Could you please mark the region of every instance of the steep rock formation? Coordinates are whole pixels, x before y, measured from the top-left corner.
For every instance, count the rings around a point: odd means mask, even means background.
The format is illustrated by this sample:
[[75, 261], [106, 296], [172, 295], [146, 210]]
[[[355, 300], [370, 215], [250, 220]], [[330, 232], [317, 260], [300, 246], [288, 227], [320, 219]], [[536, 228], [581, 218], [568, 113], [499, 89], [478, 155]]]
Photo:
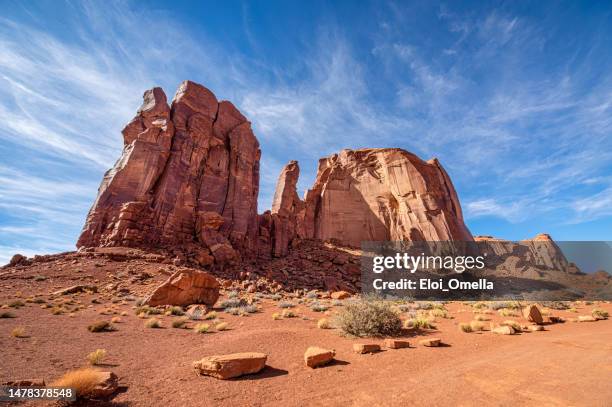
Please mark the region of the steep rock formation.
[[182, 247], [201, 265], [233, 261], [242, 253], [254, 252], [257, 241], [257, 199], [259, 183], [259, 144], [252, 131], [250, 123], [229, 101], [218, 102], [214, 94], [204, 87], [191, 81], [185, 81], [180, 85], [170, 107], [162, 88], [155, 88], [144, 93], [144, 101], [136, 117], [123, 129], [124, 147], [122, 155], [113, 168], [106, 173], [77, 245], [79, 247], [104, 246], [141, 246]]
[[[316, 180], [313, 187], [307, 192], [303, 202], [297, 198], [295, 187], [299, 170], [296, 162], [291, 162], [282, 172], [277, 185], [271, 220], [266, 221], [273, 226], [271, 236], [275, 254], [286, 253], [286, 247], [292, 236], [325, 240], [335, 239], [341, 243], [359, 247], [363, 241], [472, 241], [472, 237], [464, 222], [458, 198], [451, 181], [436, 158], [427, 162], [401, 149], [388, 148], [382, 149], [344, 150], [339, 153], [320, 160]], [[279, 217], [274, 220], [275, 210]]]

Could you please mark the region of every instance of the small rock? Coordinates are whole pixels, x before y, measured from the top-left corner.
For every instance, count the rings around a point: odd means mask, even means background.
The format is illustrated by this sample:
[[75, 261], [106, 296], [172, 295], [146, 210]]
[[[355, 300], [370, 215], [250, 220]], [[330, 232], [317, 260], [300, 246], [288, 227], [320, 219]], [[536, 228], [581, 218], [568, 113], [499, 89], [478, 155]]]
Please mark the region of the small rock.
[[332, 293], [331, 294], [331, 298], [334, 299], [341, 300], [345, 299], [350, 298], [351, 294], [345, 291], [337, 291]]
[[540, 325], [530, 325], [528, 328], [529, 330], [534, 331], [544, 331], [544, 327]]
[[531, 305], [529, 306], [524, 308], [523, 311], [523, 315], [528, 321], [533, 322], [539, 325], [543, 324], [543, 319], [542, 315], [540, 311], [536, 305]]
[[353, 344], [353, 350], [354, 352], [359, 354], [372, 353], [380, 351], [381, 349], [380, 345], [376, 344], [369, 344], [355, 343], [357, 344]]
[[94, 292], [98, 292], [98, 290], [97, 286], [91, 285], [75, 285], [70, 287], [68, 287], [54, 292], [51, 294], [57, 296], [61, 295], [65, 295], [88, 291]]
[[441, 339], [439, 338], [428, 338], [426, 339], [420, 340], [419, 343], [420, 345], [428, 347], [437, 347], [441, 345]]
[[251, 352], [237, 353], [233, 354], [209, 356], [193, 363], [194, 368], [198, 374], [211, 376], [222, 380], [238, 377], [247, 374], [252, 374], [257, 373], [263, 369], [267, 360], [267, 355], [263, 353]]
[[409, 348], [409, 342], [407, 341], [391, 339], [385, 339], [384, 344], [386, 348], [393, 349]]
[[515, 333], [515, 331], [513, 327], [511, 326], [505, 325], [492, 329], [492, 331], [491, 332], [502, 335], [511, 335]]
[[118, 388], [118, 379], [117, 375], [112, 372], [108, 371], [99, 371], [99, 377], [98, 381], [95, 386], [88, 395], [88, 397], [95, 398], [100, 398], [107, 397], [113, 394]]
[[548, 318], [551, 323], [561, 323], [565, 322], [565, 321], [563, 317], [555, 316], [549, 316]]
[[578, 316], [577, 322], [594, 322], [598, 320], [592, 316]]
[[305, 363], [308, 367], [314, 368], [325, 365], [332, 361], [335, 355], [335, 351], [322, 348], [318, 347], [310, 346], [306, 351], [304, 355], [304, 359]]
[[185, 313], [185, 316], [192, 320], [198, 320], [203, 319], [203, 317], [207, 314], [208, 310], [208, 308], [204, 305], [199, 304], [195, 304], [188, 307]]

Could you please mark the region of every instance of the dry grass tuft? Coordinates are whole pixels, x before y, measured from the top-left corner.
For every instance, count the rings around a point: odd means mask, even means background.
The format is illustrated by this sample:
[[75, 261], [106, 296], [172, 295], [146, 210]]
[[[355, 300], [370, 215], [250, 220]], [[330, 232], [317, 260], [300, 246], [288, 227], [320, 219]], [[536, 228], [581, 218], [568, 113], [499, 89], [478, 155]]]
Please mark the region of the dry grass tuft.
[[11, 336], [15, 337], [16, 338], [25, 338], [27, 337], [26, 332], [24, 327], [18, 326], [20, 327], [15, 327], [11, 332]]
[[272, 315], [272, 319], [275, 320], [280, 320], [282, 317], [280, 313], [273, 313]]
[[402, 322], [399, 316], [392, 308], [392, 304], [388, 302], [373, 298], [366, 298], [346, 305], [338, 314], [335, 320], [335, 325], [342, 330], [345, 334], [360, 337], [395, 336], [399, 334], [402, 328]]
[[205, 323], [203, 323], [195, 325], [194, 330], [194, 332], [199, 333], [206, 333], [209, 331], [210, 327], [210, 325]]
[[504, 320], [500, 325], [504, 326], [508, 326], [512, 327], [515, 331], [519, 332], [523, 330], [522, 329], [521, 325], [517, 322], [513, 320]]
[[478, 331], [483, 331], [484, 329], [484, 325], [481, 321], [477, 320], [474, 320], [470, 322], [470, 326], [471, 330], [475, 332]]
[[607, 311], [600, 309], [593, 309], [592, 312], [591, 311], [593, 317], [597, 319], [606, 319], [609, 317], [609, 313]]
[[224, 322], [223, 322], [216, 325], [215, 328], [218, 331], [223, 331], [228, 329], [228, 323]]
[[59, 379], [51, 384], [51, 386], [58, 387], [66, 387], [75, 389], [77, 397], [86, 397], [93, 393], [96, 386], [101, 381], [101, 372], [91, 368], [84, 368], [76, 370], [70, 371], [65, 374]]
[[320, 329], [331, 329], [332, 327], [328, 319], [324, 318], [320, 319], [319, 319], [317, 323], [317, 327]]
[[469, 323], [463, 322], [464, 323], [459, 323], [459, 325], [458, 326], [460, 330], [466, 333], [468, 333], [472, 332], [472, 331], [471, 327]]
[[88, 362], [92, 365], [98, 365], [102, 362], [106, 355], [106, 350], [102, 349], [96, 349], [96, 350], [88, 354], [87, 357]]
[[93, 333], [112, 331], [114, 330], [111, 324], [107, 321], [98, 321], [88, 326], [88, 330]]
[[145, 327], [150, 328], [161, 328], [161, 322], [159, 319], [155, 318], [149, 318], [145, 323]]

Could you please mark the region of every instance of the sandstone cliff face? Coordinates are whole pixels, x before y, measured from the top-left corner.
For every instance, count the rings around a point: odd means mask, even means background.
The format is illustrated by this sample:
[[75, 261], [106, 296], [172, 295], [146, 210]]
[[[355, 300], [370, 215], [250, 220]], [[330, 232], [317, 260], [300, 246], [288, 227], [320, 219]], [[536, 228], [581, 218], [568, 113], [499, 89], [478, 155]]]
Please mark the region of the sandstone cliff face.
[[79, 247], [104, 246], [141, 246], [182, 247], [193, 254], [197, 262], [203, 265], [234, 260], [242, 252], [254, 251], [257, 240], [257, 199], [259, 183], [259, 145], [246, 118], [228, 101], [218, 102], [214, 94], [204, 87], [191, 81], [185, 81], [180, 85], [170, 107], [161, 88], [155, 88], [144, 93], [144, 102], [137, 115], [123, 130], [124, 148], [122, 155], [113, 168], [106, 173], [77, 245]]
[[472, 237], [464, 222], [458, 198], [449, 177], [436, 159], [425, 162], [412, 154], [400, 149], [365, 149], [361, 150], [346, 150], [320, 160], [315, 185], [307, 192], [303, 203], [297, 196], [295, 188], [299, 171], [295, 162], [290, 163], [282, 172], [278, 183], [270, 222], [274, 225], [271, 236], [275, 253], [286, 253], [286, 247], [293, 237], [327, 240], [334, 239], [345, 245], [360, 246], [363, 241], [473, 241]]

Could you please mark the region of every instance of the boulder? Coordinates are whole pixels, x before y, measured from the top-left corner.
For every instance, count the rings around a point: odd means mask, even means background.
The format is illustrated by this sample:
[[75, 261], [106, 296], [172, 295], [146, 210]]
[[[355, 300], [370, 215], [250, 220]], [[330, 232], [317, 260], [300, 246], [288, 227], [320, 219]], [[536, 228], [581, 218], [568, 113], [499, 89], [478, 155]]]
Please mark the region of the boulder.
[[312, 346], [305, 351], [304, 358], [305, 364], [309, 367], [314, 368], [325, 365], [329, 363], [333, 360], [335, 355], [335, 351], [318, 347]]
[[148, 306], [168, 305], [187, 306], [193, 304], [204, 304], [210, 307], [214, 305], [219, 296], [219, 284], [215, 277], [205, 272], [193, 269], [183, 269], [174, 273], [170, 278], [157, 288], [145, 301]]
[[376, 344], [372, 344], [356, 343], [357, 344], [353, 344], [353, 350], [354, 352], [359, 354], [372, 353], [379, 352], [381, 349], [380, 345]]
[[118, 389], [119, 381], [117, 375], [112, 372], [108, 371], [99, 371], [99, 378], [95, 386], [87, 396], [87, 397], [92, 398], [102, 398], [107, 397], [115, 393]]
[[536, 305], [532, 305], [525, 307], [523, 310], [523, 316], [529, 321], [539, 325], [543, 324], [544, 322], [542, 315], [539, 309]]
[[206, 375], [225, 380], [249, 374], [255, 374], [262, 370], [265, 366], [267, 359], [267, 355], [263, 353], [253, 352], [248, 352], [244, 353], [238, 353], [223, 355], [219, 355], [209, 356], [193, 363], [196, 372], [201, 375]]
[[440, 338], [427, 338], [419, 341], [419, 344], [426, 347], [439, 347], [441, 344], [442, 343]]
[[390, 339], [385, 339], [384, 344], [385, 347], [389, 349], [394, 349], [409, 348], [409, 343], [408, 341], [392, 339], [388, 338]]
[[492, 332], [496, 334], [505, 335], [511, 335], [516, 333], [514, 332], [516, 332], [512, 326], [507, 325], [503, 325], [492, 329], [491, 333]]
[[351, 294], [345, 291], [337, 291], [331, 293], [331, 298], [334, 299], [341, 300], [345, 299], [350, 298]]

